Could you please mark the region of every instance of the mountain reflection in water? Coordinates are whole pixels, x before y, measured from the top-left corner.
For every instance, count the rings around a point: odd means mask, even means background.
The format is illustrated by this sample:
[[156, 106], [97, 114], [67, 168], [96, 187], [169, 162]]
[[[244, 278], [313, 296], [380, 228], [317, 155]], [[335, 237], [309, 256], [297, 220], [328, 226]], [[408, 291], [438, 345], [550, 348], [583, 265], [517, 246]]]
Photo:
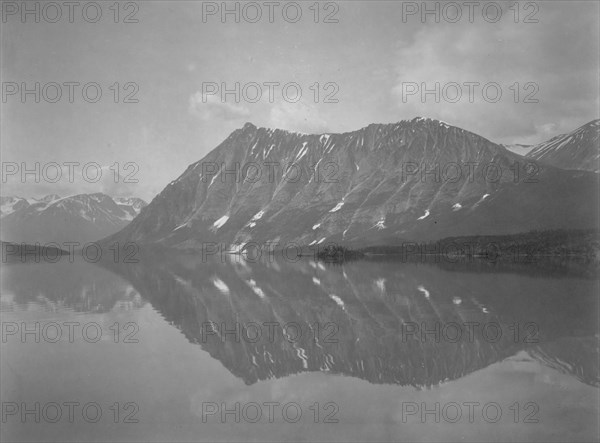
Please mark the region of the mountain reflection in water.
[[375, 384], [392, 384], [427, 387], [456, 379], [523, 351], [543, 364], [594, 386], [600, 386], [598, 366], [598, 279], [551, 275], [527, 276], [527, 265], [519, 273], [487, 272], [466, 272], [461, 266], [400, 263], [396, 261], [359, 261], [332, 266], [304, 258], [294, 262], [273, 257], [260, 261], [247, 261], [236, 255], [225, 260], [202, 261], [199, 256], [169, 253], [143, 257], [139, 263], [123, 264], [105, 263], [111, 272], [89, 264], [13, 265], [3, 284], [3, 292], [12, 294], [12, 301], [2, 301], [2, 309], [7, 311], [29, 303], [66, 308], [81, 312], [104, 312], [118, 304], [122, 307], [138, 307], [148, 302], [170, 323], [248, 385], [267, 379], [318, 371], [360, 378]]

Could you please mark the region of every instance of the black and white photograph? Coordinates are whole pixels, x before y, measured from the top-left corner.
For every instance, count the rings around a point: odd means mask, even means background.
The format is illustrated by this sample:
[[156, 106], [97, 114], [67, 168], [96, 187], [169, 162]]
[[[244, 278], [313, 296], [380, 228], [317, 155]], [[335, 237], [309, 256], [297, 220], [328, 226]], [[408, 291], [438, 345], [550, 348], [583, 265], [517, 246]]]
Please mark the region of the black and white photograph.
[[7, 442], [329, 442], [600, 442], [600, 0], [399, 1], [395, 0], [202, 1], [198, 0], [0, 0], [0, 442]]

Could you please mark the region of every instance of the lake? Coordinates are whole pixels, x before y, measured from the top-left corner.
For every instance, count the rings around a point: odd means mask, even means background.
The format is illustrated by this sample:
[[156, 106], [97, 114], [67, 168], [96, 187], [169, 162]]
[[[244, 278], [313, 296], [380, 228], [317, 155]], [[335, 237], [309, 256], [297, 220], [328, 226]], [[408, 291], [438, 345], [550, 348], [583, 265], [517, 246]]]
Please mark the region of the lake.
[[514, 264], [429, 262], [419, 263], [375, 259], [329, 264], [306, 258], [291, 261], [276, 256], [249, 261], [237, 256], [204, 260], [191, 254], [151, 255], [134, 264], [96, 264], [64, 257], [58, 262], [3, 265], [0, 303], [2, 326], [0, 375], [3, 441], [539, 441], [593, 441], [597, 436], [599, 411], [598, 277], [575, 267]]

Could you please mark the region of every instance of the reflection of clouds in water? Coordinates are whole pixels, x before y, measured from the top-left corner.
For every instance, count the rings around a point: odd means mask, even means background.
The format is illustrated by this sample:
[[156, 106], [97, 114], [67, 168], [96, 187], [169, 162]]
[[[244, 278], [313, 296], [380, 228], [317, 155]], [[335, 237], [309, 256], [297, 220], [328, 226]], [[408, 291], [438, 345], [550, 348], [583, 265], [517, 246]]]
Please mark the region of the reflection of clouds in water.
[[135, 287], [128, 281], [101, 267], [78, 258], [72, 263], [66, 260], [55, 263], [43, 263], [17, 264], [3, 269], [2, 282], [3, 287], [2, 294], [11, 294], [10, 300], [1, 299], [3, 304], [9, 304], [11, 310], [37, 310], [55, 312], [70, 310], [77, 312], [107, 312], [113, 310], [125, 310], [138, 309], [146, 303]]

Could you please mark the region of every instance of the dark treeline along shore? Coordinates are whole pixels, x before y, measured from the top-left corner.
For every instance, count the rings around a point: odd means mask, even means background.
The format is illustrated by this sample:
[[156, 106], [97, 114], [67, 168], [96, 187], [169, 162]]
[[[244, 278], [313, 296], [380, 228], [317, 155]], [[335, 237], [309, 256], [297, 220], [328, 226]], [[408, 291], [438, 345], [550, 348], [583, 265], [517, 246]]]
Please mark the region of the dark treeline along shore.
[[476, 272], [482, 268], [522, 269], [522, 265], [535, 265], [536, 269], [554, 272], [559, 269], [582, 275], [591, 276], [600, 275], [600, 232], [596, 230], [559, 230], [534, 231], [512, 235], [489, 235], [450, 237], [427, 243], [405, 242], [401, 244], [381, 245], [355, 249], [330, 244], [318, 249], [314, 255], [320, 260], [334, 263], [360, 259], [367, 260], [392, 260], [406, 262], [417, 262], [443, 264], [456, 264], [466, 270], [471, 269]]
[[523, 256], [575, 256], [594, 261], [599, 259], [600, 243], [600, 231], [591, 229], [583, 230], [572, 230], [559, 229], [555, 230], [535, 230], [523, 233], [508, 235], [480, 235], [448, 237], [440, 240], [424, 243], [405, 242], [399, 245], [388, 245], [367, 247], [358, 250], [364, 254], [389, 254], [420, 255], [471, 256], [478, 257], [501, 258]]

